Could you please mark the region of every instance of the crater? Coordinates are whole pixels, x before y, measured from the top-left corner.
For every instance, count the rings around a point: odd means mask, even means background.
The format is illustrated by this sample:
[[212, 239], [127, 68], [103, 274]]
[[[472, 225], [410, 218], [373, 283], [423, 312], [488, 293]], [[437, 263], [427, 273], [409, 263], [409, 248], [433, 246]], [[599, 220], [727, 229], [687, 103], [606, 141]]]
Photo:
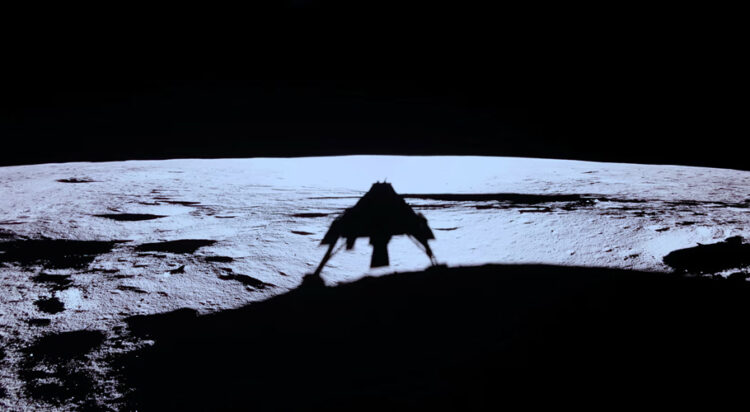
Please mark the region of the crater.
[[191, 254], [201, 247], [210, 246], [216, 243], [216, 240], [196, 239], [184, 239], [179, 240], [151, 243], [147, 243], [136, 246], [135, 250], [141, 252], [166, 252], [178, 254]]
[[543, 213], [552, 212], [552, 209], [548, 207], [540, 207], [542, 208], [524, 209], [519, 209], [519, 213]]
[[55, 180], [58, 182], [65, 183], [88, 183], [97, 182], [88, 178], [65, 178], [63, 179], [59, 179]]
[[185, 206], [195, 206], [200, 205], [200, 202], [192, 201], [181, 201], [165, 200], [164, 203], [180, 205]]
[[298, 214], [294, 214], [290, 215], [291, 217], [304, 218], [314, 218], [325, 217], [329, 215], [328, 213], [296, 213]]
[[301, 235], [313, 235], [313, 233], [304, 231], [298, 231], [292, 230], [291, 233]]
[[56, 297], [52, 297], [50, 298], [41, 298], [34, 302], [35, 306], [41, 311], [46, 313], [53, 314], [59, 313], [65, 310], [63, 302]]
[[229, 263], [234, 261], [235, 260], [231, 257], [225, 256], [207, 256], [204, 258], [206, 262], [212, 262]]
[[122, 213], [115, 214], [97, 214], [93, 216], [119, 221], [140, 221], [151, 220], [166, 217], [165, 215], [144, 214]]

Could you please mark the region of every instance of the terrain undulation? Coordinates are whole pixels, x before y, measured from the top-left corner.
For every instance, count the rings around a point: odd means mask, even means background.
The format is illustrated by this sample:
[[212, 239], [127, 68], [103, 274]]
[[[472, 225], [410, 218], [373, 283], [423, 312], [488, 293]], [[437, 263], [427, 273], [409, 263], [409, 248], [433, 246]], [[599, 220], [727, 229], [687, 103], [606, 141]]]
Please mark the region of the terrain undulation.
[[[179, 160], [49, 164], [0, 168], [0, 403], [3, 409], [143, 409], [170, 406], [151, 402], [149, 380], [133, 372], [132, 354], [165, 353], [184, 330], [159, 339], [149, 316], [170, 316], [186, 330], [206, 328], [230, 343], [232, 334], [202, 319], [216, 319], [229, 324], [248, 320], [232, 311], [262, 306], [292, 310], [278, 302], [294, 302], [304, 275], [314, 270], [325, 249], [318, 244], [333, 219], [378, 181], [388, 181], [416, 211], [425, 215], [437, 239], [430, 242], [438, 261], [448, 268], [434, 269], [438, 288], [464, 277], [478, 283], [457, 287], [450, 299], [468, 299], [496, 281], [467, 269], [463, 272], [449, 268], [495, 264], [516, 265], [495, 269], [503, 280], [506, 272], [529, 265], [586, 269], [585, 284], [595, 280], [594, 269], [614, 270], [613, 280], [634, 272], [638, 281], [677, 272], [679, 276], [744, 279], [749, 261], [745, 239], [750, 238], [750, 172], [721, 169], [516, 158], [460, 157], [345, 156], [328, 158]], [[357, 291], [345, 296], [368, 296], [362, 282], [373, 276], [398, 287], [431, 290], [427, 257], [407, 238], [399, 237], [389, 243], [391, 267], [368, 270], [370, 246], [361, 239], [352, 251], [339, 252], [322, 271], [326, 290]], [[411, 272], [426, 285], [390, 281], [393, 272]], [[570, 270], [559, 270], [560, 282], [579, 276]], [[253, 324], [236, 325], [237, 329], [252, 330]], [[745, 289], [744, 283], [730, 283], [730, 288]], [[429, 298], [414, 303], [435, 304]], [[283, 359], [289, 352], [275, 351]]]

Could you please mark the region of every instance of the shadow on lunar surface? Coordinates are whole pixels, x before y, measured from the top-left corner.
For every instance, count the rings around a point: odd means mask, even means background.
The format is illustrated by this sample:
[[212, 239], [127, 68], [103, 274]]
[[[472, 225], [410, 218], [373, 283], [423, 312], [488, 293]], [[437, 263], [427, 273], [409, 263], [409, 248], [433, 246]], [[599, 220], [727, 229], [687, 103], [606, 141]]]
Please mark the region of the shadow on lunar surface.
[[13, 232], [6, 229], [4, 229], [0, 228], [0, 239], [11, 239], [18, 238], [18, 236]]
[[230, 280], [237, 281], [243, 284], [252, 288], [261, 290], [270, 287], [275, 287], [275, 285], [268, 283], [262, 281], [253, 277], [246, 275], [238, 274], [234, 273], [231, 268], [221, 268], [228, 274], [219, 274], [218, 277], [223, 280]]
[[161, 202], [163, 203], [186, 206], [195, 207], [200, 207], [200, 202], [194, 201], [183, 201], [166, 200]]
[[304, 218], [314, 218], [325, 217], [331, 215], [328, 213], [298, 213], [290, 215], [291, 217]]
[[[160, 315], [130, 317], [127, 321], [132, 335], [155, 340], [154, 345], [111, 359], [120, 375], [125, 409], [152, 410], [176, 409], [187, 410], [243, 408], [251, 403], [254, 410], [376, 410], [436, 408], [462, 409], [500, 407], [521, 399], [526, 403], [594, 402], [598, 399], [665, 400], [671, 403], [687, 399], [676, 395], [688, 393], [710, 396], [713, 390], [726, 390], [727, 380], [712, 377], [743, 376], [750, 366], [744, 325], [750, 313], [750, 284], [707, 278], [688, 278], [674, 275], [610, 269], [532, 265], [489, 265], [474, 267], [442, 268], [363, 279], [334, 287], [304, 287], [246, 307], [199, 316], [189, 308]], [[674, 394], [669, 385], [682, 385]], [[633, 381], [642, 389], [632, 391]]]
[[148, 294], [148, 292], [142, 289], [133, 286], [123, 285], [118, 285], [116, 288], [117, 290], [126, 291], [132, 292], [140, 294]]
[[88, 178], [63, 178], [65, 179], [60, 179], [56, 180], [57, 182], [64, 183], [92, 183], [97, 181], [93, 180], [92, 180]]
[[170, 274], [181, 274], [185, 273], [185, 265], [182, 265], [177, 268], [170, 270], [169, 271]]
[[99, 331], [82, 330], [44, 336], [23, 351], [23, 358], [19, 374], [24, 383], [23, 389], [31, 398], [41, 400], [56, 405], [68, 404], [72, 401], [79, 402], [93, 399], [95, 383], [95, 379], [90, 372], [83, 369], [81, 363], [87, 353], [100, 346], [104, 340], [104, 334]]
[[216, 242], [215, 240], [197, 239], [183, 239], [179, 240], [151, 243], [147, 243], [136, 246], [135, 251], [146, 252], [166, 252], [178, 254], [192, 254], [198, 249], [202, 247], [214, 245]]
[[26, 267], [34, 265], [41, 265], [46, 268], [62, 269], [67, 268], [85, 268], [98, 256], [110, 252], [116, 244], [127, 242], [119, 240], [109, 241], [91, 241], [42, 238], [44, 239], [17, 239], [0, 242], [0, 259], [0, 263], [14, 263]]
[[745, 244], [740, 236], [735, 236], [726, 239], [722, 242], [704, 245], [700, 244], [694, 247], [676, 250], [670, 253], [663, 258], [663, 262], [678, 272], [699, 273], [714, 273], [729, 269], [740, 268], [750, 265], [750, 244]]
[[53, 314], [59, 313], [64, 311], [65, 309], [64, 303], [56, 297], [52, 297], [48, 298], [41, 298], [35, 301], [34, 304], [41, 311], [46, 313]]
[[32, 318], [27, 320], [27, 323], [31, 326], [36, 326], [41, 327], [48, 326], [51, 324], [51, 320], [47, 318]]
[[165, 215], [142, 214], [122, 213], [116, 214], [97, 214], [93, 216], [119, 221], [140, 221], [151, 220], [166, 217]]
[[235, 260], [231, 257], [225, 256], [207, 256], [203, 259], [207, 262], [211, 262], [228, 263], [232, 262]]
[[57, 291], [64, 290], [68, 288], [72, 285], [71, 275], [52, 275], [42, 272], [39, 273], [39, 274], [31, 278], [33, 282], [47, 285], [49, 289], [53, 291]]

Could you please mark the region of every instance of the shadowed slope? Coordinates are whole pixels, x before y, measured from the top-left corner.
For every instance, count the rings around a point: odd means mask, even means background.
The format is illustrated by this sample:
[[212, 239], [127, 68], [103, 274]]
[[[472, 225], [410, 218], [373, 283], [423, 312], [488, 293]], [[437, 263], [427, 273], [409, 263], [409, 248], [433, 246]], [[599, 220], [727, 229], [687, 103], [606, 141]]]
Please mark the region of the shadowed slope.
[[735, 268], [740, 268], [750, 265], [750, 244], [743, 243], [743, 239], [739, 236], [735, 236], [726, 239], [722, 242], [710, 244], [700, 244], [694, 247], [676, 250], [671, 252], [663, 258], [664, 263], [672, 267], [678, 272], [705, 273], [715, 273], [723, 270]]
[[[700, 386], [700, 395], [716, 387], [712, 380], [730, 372], [744, 372], [750, 364], [743, 327], [750, 312], [750, 289], [746, 283], [619, 270], [568, 267], [487, 265], [478, 267], [444, 268], [365, 279], [338, 287], [304, 286], [287, 294], [234, 310], [203, 316], [184, 310], [163, 315], [133, 317], [129, 321], [133, 334], [154, 338], [155, 345], [117, 360], [128, 393], [128, 404], [141, 410], [180, 409], [213, 409], [251, 407], [255, 410], [280, 409], [407, 409], [415, 407], [497, 407], [518, 399], [533, 403], [578, 400], [584, 403], [601, 396], [628, 397], [631, 401], [654, 394], [664, 400], [675, 394], [666, 389], [677, 383], [687, 389]], [[688, 403], [690, 395], [678, 399]]]

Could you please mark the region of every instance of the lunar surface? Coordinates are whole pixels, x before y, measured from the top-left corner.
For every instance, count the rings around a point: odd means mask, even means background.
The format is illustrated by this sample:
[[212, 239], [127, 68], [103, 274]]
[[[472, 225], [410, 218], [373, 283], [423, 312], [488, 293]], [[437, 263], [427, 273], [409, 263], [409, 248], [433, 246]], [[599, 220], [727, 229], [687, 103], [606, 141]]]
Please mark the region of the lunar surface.
[[[498, 157], [451, 157], [347, 156], [287, 159], [248, 159], [182, 160], [49, 164], [0, 168], [0, 410], [115, 408], [122, 394], [108, 361], [113, 353], [124, 353], [150, 344], [149, 340], [129, 336], [124, 318], [190, 308], [202, 314], [240, 307], [297, 289], [306, 273], [314, 271], [326, 249], [318, 244], [335, 217], [356, 202], [376, 181], [387, 181], [418, 212], [425, 216], [436, 237], [430, 244], [438, 261], [450, 267], [500, 263], [620, 268], [651, 272], [672, 272], [677, 265], [665, 265], [665, 257], [676, 250], [750, 237], [750, 172], [724, 169]], [[394, 238], [389, 245], [390, 267], [369, 270], [371, 246], [361, 238], [352, 251], [341, 250], [321, 272], [327, 286], [348, 283], [366, 276], [420, 270], [431, 264], [427, 256], [407, 236]], [[80, 373], [92, 394], [81, 401], [72, 387], [58, 385], [64, 363], [49, 359], [83, 358], [67, 375]], [[68, 331], [88, 348], [79, 353], [65, 353], [65, 343], [53, 340]], [[741, 260], [737, 265], [719, 265], [708, 271], [721, 276], [748, 271]], [[42, 344], [55, 349], [43, 361], [29, 359]]]

